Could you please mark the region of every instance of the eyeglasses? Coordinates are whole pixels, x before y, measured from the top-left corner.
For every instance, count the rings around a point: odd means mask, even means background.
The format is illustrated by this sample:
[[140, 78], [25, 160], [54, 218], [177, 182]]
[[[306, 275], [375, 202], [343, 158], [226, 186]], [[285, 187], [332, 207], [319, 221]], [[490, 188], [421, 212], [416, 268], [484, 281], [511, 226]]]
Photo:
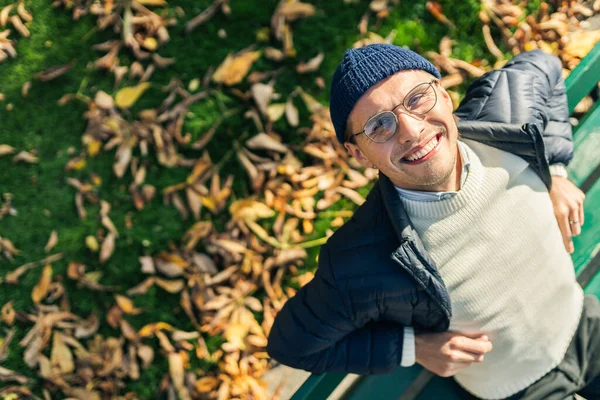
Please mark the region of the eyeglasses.
[[397, 130], [398, 126], [398, 119], [394, 111], [397, 107], [402, 106], [408, 114], [418, 119], [420, 119], [434, 107], [437, 101], [437, 94], [432, 84], [439, 82], [435, 79], [429, 82], [422, 83], [413, 88], [405, 97], [403, 101], [391, 110], [378, 113], [369, 118], [361, 132], [352, 135], [352, 138], [363, 133], [372, 141], [376, 143], [384, 143], [393, 137]]

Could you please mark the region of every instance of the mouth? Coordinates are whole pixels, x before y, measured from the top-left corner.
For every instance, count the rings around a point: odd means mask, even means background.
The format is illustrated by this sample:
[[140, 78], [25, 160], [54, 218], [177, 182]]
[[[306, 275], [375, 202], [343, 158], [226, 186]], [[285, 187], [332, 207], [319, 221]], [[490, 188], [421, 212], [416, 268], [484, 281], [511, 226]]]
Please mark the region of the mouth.
[[432, 138], [426, 143], [418, 148], [412, 151], [401, 159], [401, 162], [407, 165], [416, 165], [424, 162], [432, 158], [437, 152], [443, 135], [442, 131]]

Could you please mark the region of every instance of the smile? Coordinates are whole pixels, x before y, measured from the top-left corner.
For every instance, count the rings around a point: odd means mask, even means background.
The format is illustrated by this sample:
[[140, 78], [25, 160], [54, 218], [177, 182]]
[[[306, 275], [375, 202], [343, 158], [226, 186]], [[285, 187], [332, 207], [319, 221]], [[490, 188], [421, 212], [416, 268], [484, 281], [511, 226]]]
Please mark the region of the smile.
[[417, 150], [402, 158], [402, 162], [409, 165], [414, 165], [426, 161], [434, 156], [437, 152], [442, 137], [442, 133], [440, 133], [435, 136], [428, 142], [424, 146]]

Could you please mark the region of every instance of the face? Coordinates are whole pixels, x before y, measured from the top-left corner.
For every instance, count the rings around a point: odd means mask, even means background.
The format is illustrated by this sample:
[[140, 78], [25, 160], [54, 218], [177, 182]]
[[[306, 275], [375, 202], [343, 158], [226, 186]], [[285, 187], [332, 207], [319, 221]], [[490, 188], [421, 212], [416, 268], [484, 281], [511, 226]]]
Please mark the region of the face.
[[[430, 191], [457, 190], [456, 184], [458, 151], [457, 142], [458, 132], [452, 112], [453, 108], [450, 96], [437, 82], [432, 85], [437, 95], [437, 101], [434, 107], [423, 116], [417, 118], [408, 114], [401, 105], [394, 110], [398, 120], [398, 126], [395, 135], [384, 143], [375, 143], [364, 134], [355, 136], [355, 143], [344, 142], [346, 149], [365, 167], [376, 167], [398, 187], [409, 189]], [[359, 99], [349, 116], [347, 123], [353, 133], [361, 132], [370, 117], [384, 110], [391, 110], [403, 101], [405, 96], [416, 86], [422, 83], [431, 81], [434, 77], [426, 72], [419, 70], [411, 70], [396, 73], [373, 86]]]

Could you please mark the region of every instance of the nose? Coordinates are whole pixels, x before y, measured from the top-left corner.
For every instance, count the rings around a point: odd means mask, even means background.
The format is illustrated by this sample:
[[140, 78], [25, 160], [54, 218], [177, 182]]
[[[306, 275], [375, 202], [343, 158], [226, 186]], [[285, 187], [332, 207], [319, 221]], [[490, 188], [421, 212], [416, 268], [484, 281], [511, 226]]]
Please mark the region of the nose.
[[402, 144], [413, 142], [418, 142], [423, 136], [425, 128], [424, 118], [398, 110], [396, 112], [398, 120], [397, 140]]

